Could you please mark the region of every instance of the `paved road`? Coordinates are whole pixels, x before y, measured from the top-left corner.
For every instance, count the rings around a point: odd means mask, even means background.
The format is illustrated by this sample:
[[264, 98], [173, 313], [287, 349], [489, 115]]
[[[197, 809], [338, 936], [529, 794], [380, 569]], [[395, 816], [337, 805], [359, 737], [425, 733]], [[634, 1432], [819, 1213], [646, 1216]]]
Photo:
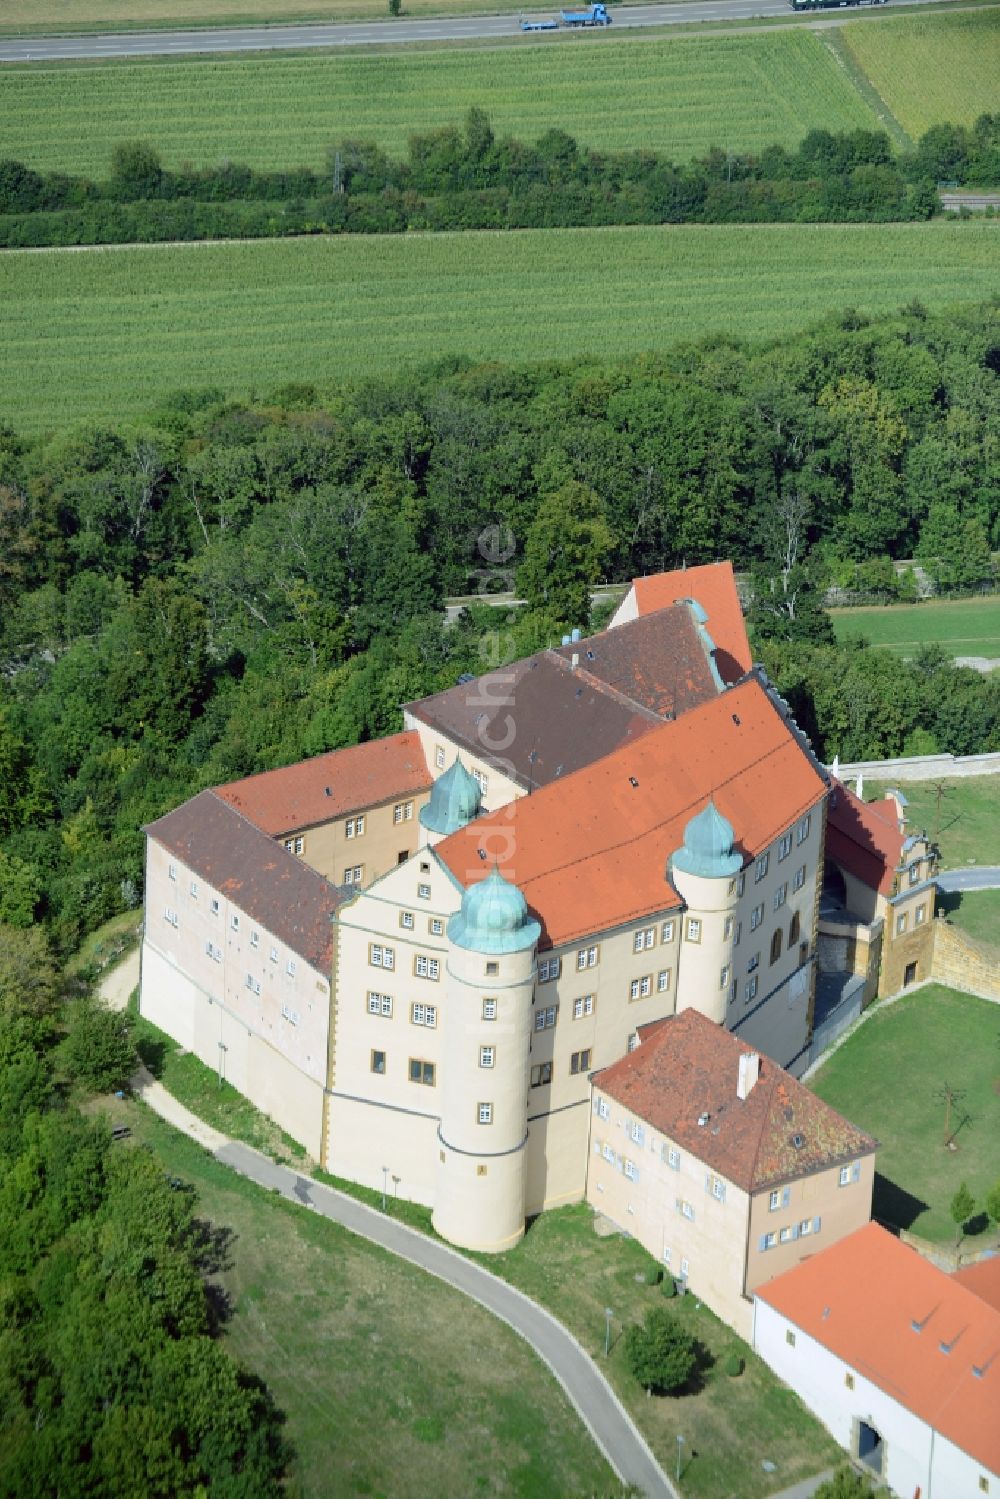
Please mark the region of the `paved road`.
[[[162, 32], [0, 39], [0, 62], [239, 52], [499, 38], [519, 34], [517, 17], [508, 15], [337, 24], [283, 25]], [[613, 29], [666, 26], [708, 21], [737, 23], [760, 17], [787, 17], [791, 14], [788, 0], [697, 0], [693, 3], [621, 7], [614, 10]], [[540, 45], [577, 33], [563, 30], [552, 33], [530, 33], [528, 39]], [[894, 5], [920, 5], [925, 0], [893, 0]], [[557, 3], [545, 14], [552, 16], [558, 8]]]
[[947, 893], [1000, 888], [1000, 867], [979, 867], [981, 868], [948, 871], [940, 872], [937, 877], [937, 884], [942, 891]]

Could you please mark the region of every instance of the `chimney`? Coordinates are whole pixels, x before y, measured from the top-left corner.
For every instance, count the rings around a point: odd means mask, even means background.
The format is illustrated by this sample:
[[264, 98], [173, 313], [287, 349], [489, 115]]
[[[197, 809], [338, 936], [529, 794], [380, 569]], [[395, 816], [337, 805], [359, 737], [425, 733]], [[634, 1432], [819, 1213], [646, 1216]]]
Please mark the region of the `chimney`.
[[760, 1058], [759, 1053], [742, 1053], [739, 1058], [737, 1094], [739, 1099], [745, 1100], [758, 1080], [760, 1068]]

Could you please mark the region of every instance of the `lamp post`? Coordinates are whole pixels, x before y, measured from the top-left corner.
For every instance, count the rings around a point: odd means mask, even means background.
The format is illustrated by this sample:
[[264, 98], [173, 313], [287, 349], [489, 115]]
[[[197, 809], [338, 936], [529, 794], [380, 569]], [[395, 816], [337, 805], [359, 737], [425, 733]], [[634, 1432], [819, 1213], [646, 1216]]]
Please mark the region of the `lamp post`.
[[386, 1213], [387, 1203], [387, 1180], [389, 1169], [386, 1165], [382, 1167], [383, 1177], [382, 1202], [381, 1203], [383, 1213]]
[[400, 1175], [393, 1174], [392, 1177], [393, 1186], [394, 1190], [393, 1195], [394, 1207], [398, 1197], [398, 1186], [401, 1180]]
[[219, 1039], [218, 1046], [218, 1083], [220, 1090], [224, 1081], [225, 1069], [225, 1055], [228, 1049], [224, 1042]]
[[611, 1331], [611, 1326], [613, 1315], [613, 1308], [605, 1307], [605, 1319], [606, 1323], [605, 1332], [605, 1355], [606, 1357], [610, 1354]]
[[680, 1433], [676, 1436], [677, 1448], [676, 1481], [679, 1483], [681, 1475], [682, 1453], [683, 1444], [685, 1439]]

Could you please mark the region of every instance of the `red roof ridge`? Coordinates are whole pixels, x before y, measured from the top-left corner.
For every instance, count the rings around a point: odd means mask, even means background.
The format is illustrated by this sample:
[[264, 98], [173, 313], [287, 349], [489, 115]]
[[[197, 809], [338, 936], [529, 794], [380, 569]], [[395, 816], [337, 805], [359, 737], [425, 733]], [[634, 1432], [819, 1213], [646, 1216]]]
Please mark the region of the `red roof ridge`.
[[552, 658], [559, 668], [571, 676], [585, 681], [592, 689], [630, 709], [636, 714], [644, 717], [653, 723], [661, 723], [667, 720], [653, 710], [607, 682], [578, 663], [576, 667], [552, 647], [545, 653]]

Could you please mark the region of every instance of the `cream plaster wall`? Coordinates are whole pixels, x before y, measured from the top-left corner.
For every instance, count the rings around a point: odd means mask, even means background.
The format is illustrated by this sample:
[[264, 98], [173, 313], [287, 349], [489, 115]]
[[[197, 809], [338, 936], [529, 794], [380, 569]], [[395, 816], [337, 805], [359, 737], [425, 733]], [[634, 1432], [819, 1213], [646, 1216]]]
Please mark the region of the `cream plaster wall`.
[[638, 605], [634, 583], [629, 589], [609, 621], [608, 628], [614, 628], [632, 621], [638, 618]]
[[[816, 1253], [870, 1221], [875, 1165], [874, 1153], [858, 1160], [859, 1178], [840, 1186], [840, 1166], [831, 1167], [754, 1194], [751, 1202], [746, 1279], [746, 1288], [749, 1293], [810, 1255]], [[776, 1235], [777, 1245], [767, 1250], [761, 1248], [762, 1237], [771, 1233]], [[772, 1191], [778, 1194], [777, 1207], [770, 1207]], [[809, 1223], [808, 1233], [800, 1232], [803, 1223]], [[782, 1230], [790, 1236], [781, 1242]], [[855, 1163], [847, 1162], [849, 1171]], [[798, 1229], [798, 1237], [790, 1237]]]
[[[356, 809], [349, 817], [342, 815], [328, 822], [279, 834], [275, 841], [283, 842], [303, 839], [302, 860], [339, 886], [347, 882], [344, 874], [360, 865], [363, 869], [361, 884], [368, 885], [395, 866], [401, 853], [410, 854], [425, 840], [419, 821], [419, 812], [429, 799], [429, 791], [398, 794], [385, 801]], [[347, 837], [348, 820], [356, 826], [358, 815], [364, 816], [364, 834]], [[396, 807], [403, 809], [398, 823], [394, 817]]]
[[[494, 811], [526, 794], [525, 789], [512, 777], [490, 762], [491, 745], [484, 740], [483, 755], [472, 755], [464, 745], [458, 745], [439, 729], [428, 725], [408, 711], [404, 711], [404, 728], [418, 732], [424, 754], [432, 773], [436, 777], [452, 764], [457, 754], [465, 768], [471, 773], [477, 772], [486, 779], [487, 790], [483, 798], [483, 811]], [[498, 728], [495, 752], [498, 761], [502, 762], [505, 750], [513, 741], [506, 738], [508, 730], [505, 725]], [[484, 696], [480, 702], [484, 710], [500, 701], [501, 695], [499, 691], [494, 697]], [[469, 684], [470, 691], [478, 690], [483, 678]], [[444, 763], [440, 764], [440, 751], [444, 751]]]

